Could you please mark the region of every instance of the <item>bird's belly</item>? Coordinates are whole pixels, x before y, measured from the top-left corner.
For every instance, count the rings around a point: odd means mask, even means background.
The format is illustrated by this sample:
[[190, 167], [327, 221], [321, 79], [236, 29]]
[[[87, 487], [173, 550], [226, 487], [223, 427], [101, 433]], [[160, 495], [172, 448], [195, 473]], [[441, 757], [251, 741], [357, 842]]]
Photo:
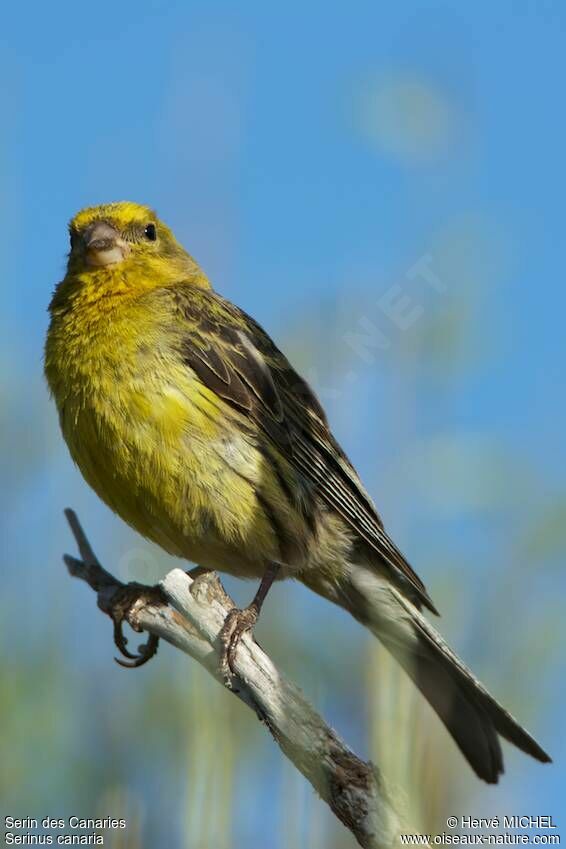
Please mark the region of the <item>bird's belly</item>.
[[[176, 387], [167, 392], [162, 386], [153, 396], [146, 389], [138, 394], [130, 384], [127, 392], [109, 402], [108, 394], [99, 402], [68, 406], [61, 414], [62, 427], [73, 457], [86, 480], [103, 500], [130, 525], [170, 553], [203, 565], [242, 577], [262, 577], [267, 560], [282, 560], [279, 531], [284, 523], [287, 540], [299, 539], [300, 522], [291, 509], [282, 510], [283, 499], [276, 486], [269, 464], [250, 436], [231, 426], [203, 394], [192, 405]], [[300, 545], [295, 553], [286, 559], [296, 560], [296, 568], [300, 567]], [[265, 498], [275, 505], [266, 511]]]

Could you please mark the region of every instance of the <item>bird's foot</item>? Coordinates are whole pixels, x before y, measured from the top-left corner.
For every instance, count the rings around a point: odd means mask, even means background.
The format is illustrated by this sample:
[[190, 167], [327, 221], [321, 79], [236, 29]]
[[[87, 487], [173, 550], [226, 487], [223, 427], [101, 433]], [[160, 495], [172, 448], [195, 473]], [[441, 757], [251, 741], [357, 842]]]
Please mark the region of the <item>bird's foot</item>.
[[146, 663], [157, 653], [159, 638], [153, 634], [149, 634], [147, 643], [140, 645], [137, 654], [131, 653], [127, 647], [127, 639], [124, 634], [122, 628], [124, 621], [128, 622], [134, 631], [140, 633], [144, 630], [132, 620], [132, 612], [135, 605], [149, 603], [156, 600], [155, 595], [158, 591], [158, 587], [147, 587], [134, 583], [130, 583], [117, 590], [112, 600], [112, 617], [114, 625], [114, 642], [120, 652], [127, 660], [115, 658], [117, 663], [126, 668], [136, 668]]
[[252, 631], [258, 619], [259, 613], [258, 605], [253, 603], [244, 609], [233, 608], [227, 615], [219, 635], [221, 648], [220, 661], [220, 671], [226, 685], [231, 686], [232, 678], [235, 672], [234, 666], [236, 650], [241, 639], [244, 634]]

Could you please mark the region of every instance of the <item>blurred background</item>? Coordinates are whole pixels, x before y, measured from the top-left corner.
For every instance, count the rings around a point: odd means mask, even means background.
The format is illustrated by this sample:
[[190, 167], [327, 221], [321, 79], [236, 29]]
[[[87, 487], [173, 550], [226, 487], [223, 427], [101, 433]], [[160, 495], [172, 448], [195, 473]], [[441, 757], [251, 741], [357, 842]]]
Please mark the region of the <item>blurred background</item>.
[[[556, 763], [545, 768], [505, 745], [507, 775], [495, 789], [478, 782], [422, 699], [361, 627], [299, 585], [276, 586], [257, 630], [258, 639], [358, 753], [379, 763], [420, 831], [445, 830], [446, 815], [553, 814], [559, 825], [566, 785], [563, 707], [566, 694], [564, 607], [566, 536], [563, 245], [566, 127], [563, 105], [565, 6], [559, 2], [285, 3], [101, 2], [12, 5], [3, 13], [0, 223], [2, 238], [2, 591], [0, 599], [0, 809], [3, 816], [119, 816], [128, 819], [125, 833], [105, 833], [109, 849], [351, 848], [353, 840], [278, 751], [256, 719], [187, 658], [165, 645], [155, 661], [135, 673], [114, 665], [110, 622], [97, 611], [91, 591], [67, 576], [61, 557], [74, 546], [62, 510], [75, 507], [103, 564], [124, 580], [154, 581], [176, 564], [127, 528], [90, 492], [67, 455], [42, 376], [42, 350], [51, 290], [64, 273], [68, 219], [83, 206], [125, 198], [152, 205], [204, 267], [219, 291], [256, 316], [315, 387], [341, 442], [360, 472], [395, 539], [421, 574], [443, 616], [440, 627], [452, 645], [552, 754]], [[243, 604], [256, 588], [226, 579], [228, 590]]]

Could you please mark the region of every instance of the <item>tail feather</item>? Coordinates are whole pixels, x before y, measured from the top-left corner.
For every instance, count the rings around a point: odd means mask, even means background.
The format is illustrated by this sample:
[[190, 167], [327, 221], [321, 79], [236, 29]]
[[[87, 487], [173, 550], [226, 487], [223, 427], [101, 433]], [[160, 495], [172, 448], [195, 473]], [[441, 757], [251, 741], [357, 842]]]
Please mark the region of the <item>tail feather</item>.
[[551, 758], [534, 739], [489, 693], [473, 674], [453, 652], [438, 633], [407, 598], [385, 579], [367, 568], [353, 567], [349, 584], [343, 585], [339, 599], [335, 599], [373, 632], [398, 661], [436, 712], [477, 775], [488, 783], [496, 783], [504, 768], [499, 735], [541, 762], [550, 762]]
[[416, 609], [398, 593], [394, 591], [411, 618], [420, 641], [425, 648], [424, 652], [425, 656], [431, 655], [433, 662], [445, 670], [445, 674], [453, 687], [461, 691], [478, 710], [483, 712], [492, 724], [496, 732], [527, 754], [542, 762], [551, 762], [550, 757], [537, 742], [517, 721], [508, 711], [504, 709], [449, 647], [440, 635]]
[[499, 739], [494, 725], [481, 702], [476, 698], [471, 697], [455, 678], [452, 671], [445, 666], [427, 646], [422, 646], [419, 653], [408, 650], [397, 641], [389, 639], [389, 635], [382, 632], [378, 636], [383, 644], [393, 655], [410, 677], [442, 721], [465, 757], [477, 775], [488, 783], [496, 783], [500, 774], [504, 771], [503, 758]]

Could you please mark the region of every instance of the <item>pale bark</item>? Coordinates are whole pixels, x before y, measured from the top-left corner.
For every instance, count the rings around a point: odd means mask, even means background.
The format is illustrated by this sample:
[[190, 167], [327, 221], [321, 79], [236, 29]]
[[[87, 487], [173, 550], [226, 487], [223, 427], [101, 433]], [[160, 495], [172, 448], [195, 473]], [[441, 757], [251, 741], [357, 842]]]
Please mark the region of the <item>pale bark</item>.
[[180, 569], [174, 569], [155, 587], [121, 583], [103, 568], [96, 558], [74, 513], [68, 509], [66, 514], [80, 551], [81, 560], [65, 555], [65, 561], [71, 574], [87, 582], [97, 593], [98, 606], [115, 621], [124, 618], [135, 630], [148, 632], [152, 643], [157, 638], [164, 639], [202, 664], [213, 677], [252, 709], [268, 729], [283, 753], [308, 780], [333, 812], [352, 833], [362, 847], [381, 848], [396, 845], [401, 827], [391, 796], [377, 767], [357, 757], [307, 701], [298, 688], [278, 670], [268, 656], [250, 636], [244, 636], [237, 650], [233, 682], [227, 683], [220, 673], [220, 650], [219, 633], [227, 613], [234, 605], [215, 573], [208, 572], [193, 578]]

